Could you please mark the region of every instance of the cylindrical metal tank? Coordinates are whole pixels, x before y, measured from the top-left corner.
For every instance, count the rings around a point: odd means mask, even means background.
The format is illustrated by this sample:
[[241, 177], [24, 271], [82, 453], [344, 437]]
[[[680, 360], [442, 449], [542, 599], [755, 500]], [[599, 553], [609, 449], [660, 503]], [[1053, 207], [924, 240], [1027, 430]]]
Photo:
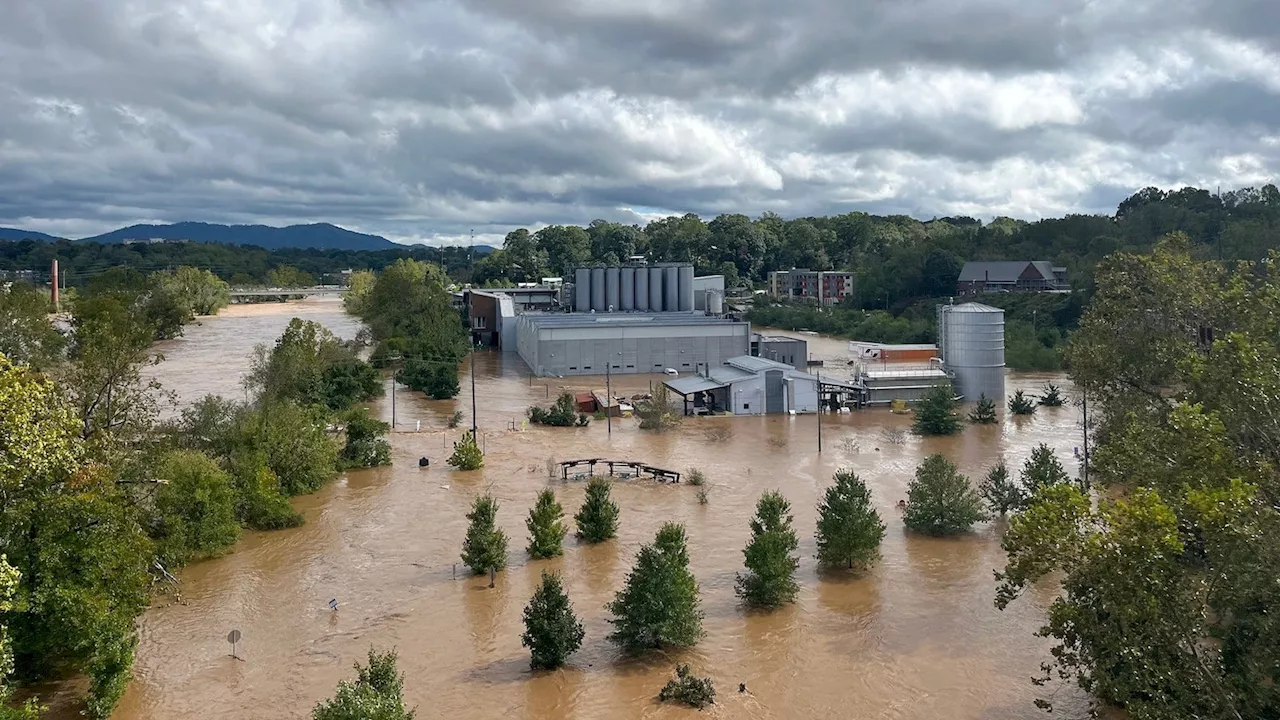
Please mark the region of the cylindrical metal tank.
[[649, 310], [652, 312], [660, 312], [664, 311], [663, 277], [664, 273], [663, 268], [657, 267], [653, 267], [649, 269]]
[[606, 303], [605, 280], [605, 272], [603, 268], [593, 268], [590, 270], [591, 278], [591, 309], [596, 312], [604, 312], [607, 308]]
[[573, 308], [575, 312], [589, 312], [591, 305], [591, 294], [590, 271], [588, 268], [577, 268], [575, 274], [574, 303]]
[[620, 270], [616, 267], [610, 267], [605, 269], [605, 278], [606, 310], [612, 312], [620, 310]]
[[680, 303], [679, 284], [679, 267], [671, 266], [662, 269], [663, 275], [663, 282], [664, 298], [663, 300], [664, 310], [668, 312], [675, 312], [681, 309]]
[[692, 265], [678, 267], [678, 295], [679, 311], [690, 312], [694, 310], [694, 291], [693, 286], [694, 274], [694, 270]]
[[635, 295], [634, 280], [634, 268], [628, 267], [624, 267], [619, 269], [620, 277], [620, 305], [615, 309], [623, 311], [630, 311], [634, 310], [634, 299]]
[[723, 314], [723, 299], [719, 292], [709, 289], [706, 293], [706, 311], [708, 315], [718, 316]]
[[998, 404], [1003, 404], [1005, 387], [1004, 328], [1004, 310], [977, 303], [941, 307], [939, 334], [944, 352], [944, 366], [954, 374], [957, 391], [964, 396], [965, 402], [976, 402], [983, 393]]
[[649, 311], [649, 271], [647, 267], [639, 267], [634, 269], [635, 290], [634, 301], [634, 310], [641, 312], [645, 312]]

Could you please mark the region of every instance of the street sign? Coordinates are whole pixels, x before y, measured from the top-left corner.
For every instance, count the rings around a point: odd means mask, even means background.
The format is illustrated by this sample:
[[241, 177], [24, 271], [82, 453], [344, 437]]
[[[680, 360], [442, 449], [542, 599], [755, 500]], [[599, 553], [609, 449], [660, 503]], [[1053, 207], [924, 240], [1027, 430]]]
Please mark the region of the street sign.
[[240, 631], [237, 629], [232, 629], [227, 636], [227, 640], [232, 646], [232, 657], [238, 659], [236, 653], [236, 644], [240, 641], [242, 636]]

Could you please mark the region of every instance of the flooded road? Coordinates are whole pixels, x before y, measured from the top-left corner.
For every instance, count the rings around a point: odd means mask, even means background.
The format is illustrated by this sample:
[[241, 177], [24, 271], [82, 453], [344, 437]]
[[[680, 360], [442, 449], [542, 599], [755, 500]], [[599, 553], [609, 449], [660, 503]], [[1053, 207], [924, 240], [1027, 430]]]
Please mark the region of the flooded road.
[[[665, 435], [641, 432], [633, 420], [595, 421], [586, 429], [521, 427], [527, 406], [552, 400], [566, 381], [530, 379], [518, 356], [489, 353], [476, 357], [478, 422], [487, 452], [484, 469], [464, 474], [445, 467], [446, 449], [461, 431], [446, 429], [448, 415], [462, 409], [470, 426], [470, 376], [463, 364], [462, 393], [455, 401], [432, 402], [402, 389], [397, 397], [392, 467], [349, 473], [322, 491], [295, 501], [308, 522], [295, 530], [246, 534], [232, 554], [181, 571], [184, 604], [155, 607], [142, 617], [135, 679], [114, 717], [123, 720], [183, 718], [304, 718], [372, 647], [398, 647], [407, 700], [423, 718], [675, 718], [695, 713], [653, 700], [679, 660], [712, 677], [720, 694], [707, 715], [724, 718], [1044, 718], [1031, 700], [1053, 693], [1057, 717], [1086, 718], [1089, 703], [1074, 687], [1034, 687], [1028, 680], [1047, 653], [1048, 643], [1032, 636], [1054, 591], [1046, 587], [1002, 613], [994, 609], [992, 570], [1003, 567], [999, 523], [984, 523], [959, 539], [934, 539], [906, 534], [895, 506], [923, 455], [942, 451], [975, 480], [1001, 456], [1016, 470], [1038, 442], [1052, 445], [1072, 473], [1079, 434], [1076, 408], [1042, 408], [1034, 415], [940, 439], [901, 438], [910, 418], [879, 409], [822, 418], [823, 452], [817, 453], [817, 417], [691, 418]], [[685, 523], [705, 614], [705, 637], [692, 651], [637, 660], [624, 659], [604, 637], [610, 631], [604, 606], [621, 586], [636, 551], [666, 520]], [[622, 508], [620, 538], [597, 546], [580, 546], [570, 534], [563, 558], [528, 561], [524, 519], [539, 490], [553, 486], [570, 519], [582, 501], [585, 483], [548, 478], [547, 462], [580, 457], [633, 459], [681, 471], [697, 466], [708, 474], [710, 503], [698, 505], [694, 488], [634, 480], [615, 482], [614, 496]], [[254, 343], [273, 341], [293, 314], [320, 321], [342, 336], [357, 328], [330, 300], [289, 305], [231, 307], [167, 346], [156, 376], [188, 401], [210, 391], [240, 398], [239, 378]], [[745, 612], [732, 591], [756, 498], [776, 487], [791, 501], [800, 538], [799, 600], [773, 613]], [[821, 575], [815, 570], [813, 532], [818, 498], [839, 467], [853, 467], [867, 483], [887, 528], [880, 562], [866, 573]], [[582, 648], [561, 671], [532, 674], [520, 640], [522, 610], [544, 569], [560, 571], [587, 634]], [[499, 522], [509, 536], [510, 564], [490, 590], [487, 578], [473, 578], [457, 563], [471, 498], [486, 489], [500, 500]], [[845, 341], [809, 337], [811, 354], [844, 363]], [[646, 390], [651, 377], [614, 377], [615, 392]], [[1039, 391], [1048, 376], [1017, 376], [1008, 387]], [[569, 390], [603, 388], [603, 380], [574, 378]], [[232, 628], [243, 632], [235, 660], [225, 637]], [[390, 395], [372, 406], [390, 421]], [[830, 361], [823, 374], [847, 375]], [[416, 466], [424, 454], [433, 460], [429, 471]]]

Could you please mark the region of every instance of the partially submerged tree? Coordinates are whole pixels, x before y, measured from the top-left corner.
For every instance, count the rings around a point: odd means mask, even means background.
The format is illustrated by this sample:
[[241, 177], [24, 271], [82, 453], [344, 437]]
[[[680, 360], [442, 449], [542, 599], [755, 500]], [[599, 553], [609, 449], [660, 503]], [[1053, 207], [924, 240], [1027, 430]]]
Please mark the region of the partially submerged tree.
[[650, 398], [639, 402], [636, 407], [636, 413], [640, 419], [640, 428], [661, 432], [679, 424], [682, 418], [674, 409], [671, 403], [670, 393], [665, 384], [659, 382], [654, 388]]
[[554, 669], [564, 664], [567, 657], [578, 650], [584, 637], [584, 630], [573, 611], [571, 602], [564, 591], [559, 574], [543, 571], [540, 584], [523, 612], [525, 631], [521, 637], [522, 645], [531, 650], [531, 666], [535, 669]]
[[574, 425], [577, 418], [577, 414], [574, 396], [567, 392], [561, 394], [550, 408], [543, 408], [539, 406], [529, 407], [528, 414], [530, 421], [536, 424], [542, 424], [559, 427], [568, 427]]
[[994, 400], [988, 397], [983, 392], [980, 396], [976, 405], [970, 413], [968, 418], [971, 423], [978, 424], [994, 424], [998, 422], [995, 403]]
[[956, 466], [939, 453], [928, 457], [918, 468], [908, 490], [907, 508], [904, 514], [904, 522], [908, 528], [928, 535], [951, 535], [966, 531], [975, 523], [984, 518], [981, 499], [970, 485], [968, 478], [958, 472]]
[[577, 537], [588, 543], [598, 543], [612, 538], [616, 536], [620, 511], [618, 505], [610, 498], [611, 482], [603, 477], [592, 477], [588, 482], [583, 505], [575, 516], [577, 531]]
[[829, 567], [866, 567], [878, 557], [878, 549], [886, 528], [871, 503], [870, 491], [852, 470], [842, 469], [834, 474], [835, 484], [827, 489], [818, 509], [819, 516], [816, 533], [817, 559], [821, 565]]
[[1048, 383], [1044, 391], [1039, 400], [1040, 405], [1048, 407], [1059, 407], [1063, 405], [1065, 401], [1060, 389], [1052, 383]]
[[1034, 448], [1030, 456], [1023, 466], [1019, 479], [1023, 496], [1028, 500], [1032, 499], [1036, 494], [1047, 488], [1071, 482], [1069, 476], [1051, 448], [1042, 443]]
[[743, 552], [747, 573], [736, 576], [736, 592], [749, 606], [771, 608], [793, 601], [799, 589], [794, 577], [799, 560], [792, 554], [799, 546], [788, 501], [777, 490], [763, 493], [757, 504], [756, 513], [750, 522], [752, 537]]
[[360, 407], [345, 413], [346, 429], [346, 443], [339, 457], [341, 464], [348, 468], [367, 468], [390, 464], [390, 446], [385, 437], [390, 429], [390, 425], [369, 416], [367, 412]]
[[563, 522], [563, 509], [552, 490], [547, 489], [539, 493], [535, 505], [530, 511], [526, 523], [530, 536], [527, 552], [532, 557], [538, 559], [554, 557], [563, 554], [562, 541], [568, 530]]
[[477, 443], [475, 437], [471, 432], [466, 432], [460, 440], [454, 442], [454, 451], [446, 462], [459, 470], [468, 471], [480, 469], [484, 463], [484, 455]]
[[370, 648], [367, 665], [354, 664], [358, 679], [354, 682], [341, 681], [333, 698], [319, 703], [312, 711], [312, 720], [413, 720], [416, 711], [405, 709], [403, 699], [403, 675], [399, 673], [397, 666], [397, 655], [394, 649], [382, 654]]
[[694, 645], [703, 635], [698, 585], [688, 567], [689, 559], [683, 525], [667, 523], [658, 532], [653, 543], [642, 546], [623, 587], [608, 607], [613, 616], [609, 621], [615, 628], [607, 638], [631, 652], [667, 647], [688, 647]]
[[1029, 415], [1035, 413], [1036, 405], [1032, 399], [1027, 397], [1022, 390], [1017, 390], [1010, 398], [1008, 402], [1008, 408], [1010, 412], [1016, 415]]
[[1025, 503], [1026, 497], [1020, 485], [1013, 480], [1003, 459], [990, 468], [979, 485], [978, 492], [991, 512], [1003, 516], [1011, 511], [1020, 509]]
[[47, 294], [26, 283], [13, 283], [7, 289], [0, 285], [0, 355], [4, 355], [17, 364], [26, 365], [37, 371], [48, 371], [61, 360], [66, 341], [50, 320], [51, 302]]
[[158, 558], [167, 567], [178, 566], [193, 558], [219, 554], [232, 546], [240, 535], [235, 512], [235, 489], [231, 479], [214, 460], [200, 452], [179, 450], [168, 453], [161, 459], [156, 469], [156, 476], [161, 482], [155, 493], [153, 526], [150, 533], [156, 542]]
[[466, 516], [470, 523], [464, 542], [461, 559], [476, 575], [505, 568], [507, 561], [507, 536], [496, 524], [496, 517], [499, 506], [497, 502], [491, 495], [486, 494], [477, 497], [473, 500], [472, 509]]
[[668, 682], [661, 690], [659, 694], [659, 700], [663, 702], [670, 701], [675, 701], [700, 710], [714, 703], [716, 693], [710, 677], [701, 678], [693, 675], [687, 664], [678, 664], [676, 668], [676, 677]]
[[954, 391], [949, 382], [933, 386], [922, 398], [915, 403], [913, 427], [914, 432], [921, 435], [952, 435], [961, 431], [962, 424], [957, 412], [957, 403]]
[[[0, 720], [38, 720], [43, 710], [35, 699], [30, 699], [20, 705], [12, 705], [13, 688], [9, 684], [11, 674], [14, 668], [12, 650], [6, 623], [0, 622]], [[19, 585], [20, 573], [8, 563], [5, 555], [0, 555], [0, 621], [14, 611], [13, 598]]]

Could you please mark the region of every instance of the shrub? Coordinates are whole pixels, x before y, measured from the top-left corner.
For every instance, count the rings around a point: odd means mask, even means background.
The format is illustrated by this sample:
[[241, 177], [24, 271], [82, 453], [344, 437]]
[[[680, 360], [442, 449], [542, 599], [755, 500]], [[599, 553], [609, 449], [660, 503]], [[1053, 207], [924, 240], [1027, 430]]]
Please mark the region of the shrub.
[[217, 554], [232, 546], [239, 537], [239, 527], [236, 518], [236, 494], [232, 480], [213, 459], [199, 452], [178, 450], [168, 453], [160, 461], [156, 471], [157, 478], [166, 481], [157, 487], [155, 498], [155, 520], [153, 534], [161, 561], [167, 565], [183, 564], [192, 558]]
[[1011, 412], [1016, 415], [1029, 415], [1035, 413], [1036, 405], [1032, 400], [1026, 397], [1022, 390], [1017, 390], [1008, 402], [1008, 407]]
[[690, 468], [686, 474], [688, 484], [692, 486], [699, 487], [704, 485], [706, 481], [705, 474], [699, 468]]
[[659, 694], [659, 700], [664, 702], [673, 700], [700, 710], [715, 703], [715, 691], [710, 677], [702, 678], [694, 676], [687, 664], [678, 664], [676, 670], [676, 678], [669, 681], [661, 690]]
[[970, 485], [968, 478], [960, 474], [955, 465], [940, 454], [928, 456], [917, 471], [908, 489], [908, 505], [904, 515], [904, 521], [908, 528], [928, 535], [949, 535], [966, 531], [976, 522], [984, 518], [979, 497]]
[[981, 394], [977, 404], [968, 416], [970, 422], [976, 424], [994, 424], [998, 422], [994, 399], [988, 398], [985, 394]]
[[1039, 399], [1039, 404], [1048, 407], [1059, 407], [1063, 405], [1065, 401], [1059, 388], [1050, 382], [1046, 387], [1044, 392]]
[[454, 443], [454, 450], [446, 463], [463, 471], [470, 471], [480, 469], [484, 463], [484, 456], [476, 441], [475, 436], [470, 432], [466, 432], [460, 440]]
[[552, 406], [546, 409], [536, 406], [530, 407], [528, 412], [530, 421], [536, 424], [542, 424], [559, 427], [568, 427], [574, 425], [577, 417], [574, 398], [572, 394], [567, 392], [560, 395]]
[[384, 437], [391, 428], [388, 424], [372, 418], [362, 409], [358, 408], [346, 413], [346, 444], [339, 456], [340, 463], [346, 468], [365, 467], [372, 467], [390, 464], [390, 445]]
[[416, 711], [404, 709], [403, 700], [403, 676], [397, 670], [397, 653], [393, 650], [381, 655], [370, 648], [367, 667], [356, 663], [357, 678], [355, 682], [341, 681], [333, 698], [317, 704], [312, 713], [313, 720], [413, 720]]
[[954, 391], [949, 383], [933, 386], [915, 405], [913, 431], [921, 435], [950, 435], [958, 433], [962, 426], [956, 411], [957, 406]]
[[659, 383], [654, 389], [649, 399], [640, 402], [636, 408], [636, 412], [640, 419], [640, 428], [662, 432], [678, 424], [683, 418], [672, 409], [669, 391], [665, 384]]

